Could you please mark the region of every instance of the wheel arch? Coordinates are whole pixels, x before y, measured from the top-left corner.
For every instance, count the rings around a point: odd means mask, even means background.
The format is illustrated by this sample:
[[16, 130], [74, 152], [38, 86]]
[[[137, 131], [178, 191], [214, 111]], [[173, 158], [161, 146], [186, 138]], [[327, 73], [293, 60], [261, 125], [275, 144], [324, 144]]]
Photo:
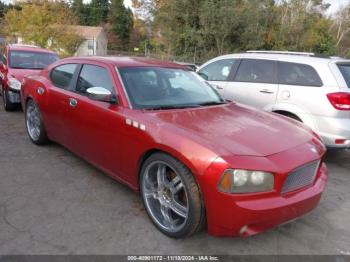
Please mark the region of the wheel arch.
[[296, 119], [308, 126], [313, 130], [317, 130], [317, 126], [312, 118], [309, 113], [295, 105], [289, 104], [279, 104], [275, 106], [274, 107], [271, 111], [275, 113], [279, 114]]
[[182, 154], [173, 150], [167, 149], [164, 147], [155, 147], [147, 150], [140, 156], [137, 162], [137, 170], [136, 168], [137, 174], [137, 187], [139, 190], [141, 172], [142, 168], [143, 165], [148, 158], [152, 155], [156, 153], [163, 153], [168, 155], [176, 159], [185, 165], [191, 172], [198, 186], [200, 187], [196, 178], [196, 174], [198, 174], [198, 171], [190, 161]]
[[276, 110], [272, 112], [279, 114], [289, 117], [290, 117], [301, 122], [303, 122], [301, 118], [297, 115], [288, 111], [282, 110]]

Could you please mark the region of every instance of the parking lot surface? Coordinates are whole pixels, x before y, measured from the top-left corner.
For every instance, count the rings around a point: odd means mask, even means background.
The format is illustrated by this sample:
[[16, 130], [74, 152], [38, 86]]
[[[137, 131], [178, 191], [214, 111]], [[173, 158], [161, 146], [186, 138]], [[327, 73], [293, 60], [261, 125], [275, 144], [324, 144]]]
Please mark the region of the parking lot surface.
[[328, 186], [319, 206], [311, 213], [296, 221], [250, 238], [212, 238], [204, 231], [188, 239], [182, 240], [173, 240], [163, 235], [153, 226], [144, 210], [139, 196], [126, 187], [111, 179], [95, 168], [57, 144], [40, 147], [34, 145], [28, 140], [24, 125], [24, 117], [22, 112], [5, 113], [0, 103], [0, 255], [9, 254], [193, 254], [234, 254], [350, 254], [350, 151], [329, 151], [327, 157], [327, 163], [330, 173]]

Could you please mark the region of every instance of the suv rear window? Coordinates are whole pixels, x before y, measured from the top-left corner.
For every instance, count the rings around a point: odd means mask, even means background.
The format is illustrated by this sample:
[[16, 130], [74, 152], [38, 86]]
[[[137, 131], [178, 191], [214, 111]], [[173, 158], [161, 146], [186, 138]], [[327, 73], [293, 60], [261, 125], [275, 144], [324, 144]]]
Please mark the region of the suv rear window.
[[346, 82], [347, 85], [350, 89], [350, 64], [337, 64], [338, 67], [343, 77]]
[[288, 62], [278, 62], [278, 74], [279, 84], [291, 85], [306, 86], [312, 86], [319, 87], [323, 86], [323, 83], [315, 69], [311, 66], [305, 64], [301, 64]]

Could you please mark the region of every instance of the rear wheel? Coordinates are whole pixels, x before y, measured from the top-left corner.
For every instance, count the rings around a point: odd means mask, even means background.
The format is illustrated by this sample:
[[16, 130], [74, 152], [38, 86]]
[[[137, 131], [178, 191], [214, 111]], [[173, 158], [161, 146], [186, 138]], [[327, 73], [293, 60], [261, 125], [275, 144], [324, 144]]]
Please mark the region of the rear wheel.
[[192, 174], [186, 166], [174, 158], [163, 153], [156, 153], [148, 158], [145, 162], [142, 168], [140, 181], [141, 185], [141, 192], [145, 208], [152, 221], [159, 230], [168, 236], [176, 238], [183, 238], [191, 235], [199, 230], [204, 222], [204, 206], [200, 191], [196, 183]]
[[46, 144], [48, 141], [47, 135], [43, 123], [40, 111], [37, 105], [33, 100], [29, 100], [26, 107], [25, 114], [25, 120], [27, 132], [29, 136], [29, 137], [34, 144], [41, 145]]
[[16, 103], [12, 103], [9, 99], [8, 91], [3, 88], [2, 89], [3, 105], [5, 111], [13, 111], [17, 108], [17, 104]]

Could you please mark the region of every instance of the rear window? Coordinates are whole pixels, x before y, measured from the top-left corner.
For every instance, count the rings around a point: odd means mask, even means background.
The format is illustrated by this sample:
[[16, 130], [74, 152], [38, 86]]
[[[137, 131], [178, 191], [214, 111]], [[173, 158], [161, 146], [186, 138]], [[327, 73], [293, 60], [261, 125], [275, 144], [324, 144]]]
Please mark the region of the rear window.
[[337, 64], [338, 67], [343, 77], [346, 82], [347, 85], [350, 89], [350, 64]]
[[279, 84], [291, 85], [306, 86], [312, 86], [319, 87], [323, 86], [323, 83], [315, 69], [311, 66], [304, 64], [293, 63], [287, 62], [278, 62], [278, 74]]

